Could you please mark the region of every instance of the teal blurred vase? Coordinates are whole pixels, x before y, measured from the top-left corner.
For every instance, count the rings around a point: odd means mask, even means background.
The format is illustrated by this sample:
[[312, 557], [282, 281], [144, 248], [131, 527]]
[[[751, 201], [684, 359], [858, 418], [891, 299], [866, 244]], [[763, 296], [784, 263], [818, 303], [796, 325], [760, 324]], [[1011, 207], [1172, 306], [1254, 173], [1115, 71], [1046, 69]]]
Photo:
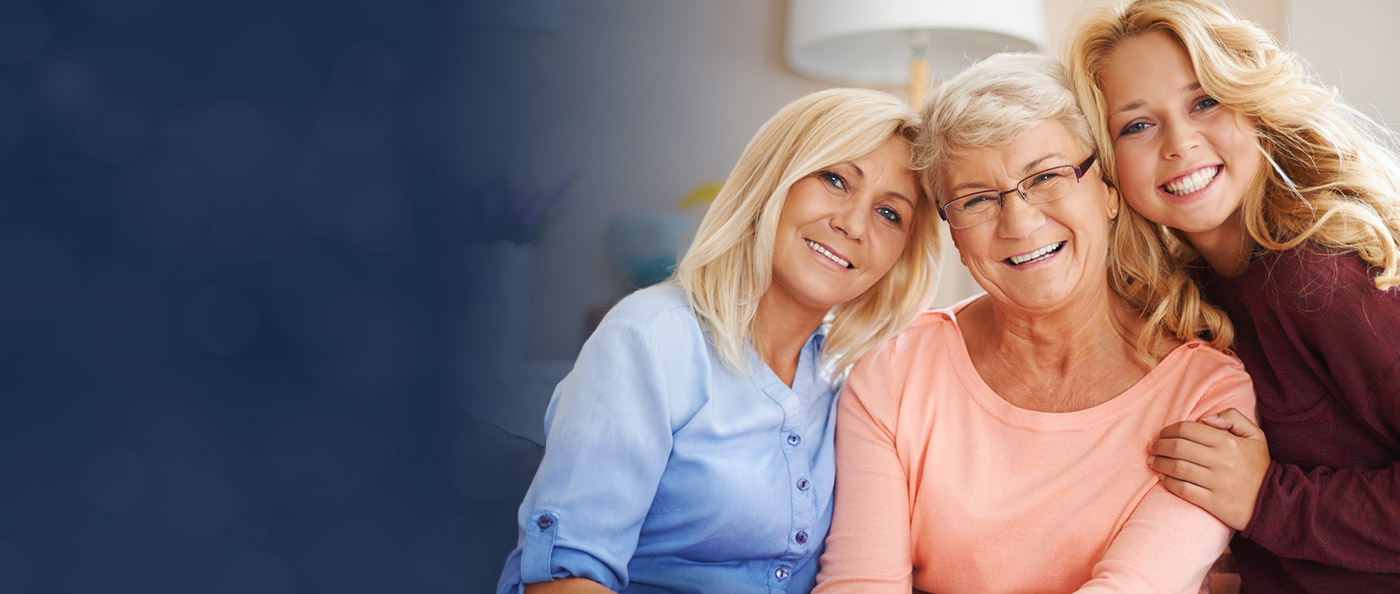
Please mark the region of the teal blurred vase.
[[622, 273], [630, 287], [640, 289], [666, 280], [673, 272], [683, 244], [689, 235], [692, 219], [684, 213], [659, 211], [630, 213], [618, 216], [611, 221], [607, 230], [607, 244], [609, 256]]

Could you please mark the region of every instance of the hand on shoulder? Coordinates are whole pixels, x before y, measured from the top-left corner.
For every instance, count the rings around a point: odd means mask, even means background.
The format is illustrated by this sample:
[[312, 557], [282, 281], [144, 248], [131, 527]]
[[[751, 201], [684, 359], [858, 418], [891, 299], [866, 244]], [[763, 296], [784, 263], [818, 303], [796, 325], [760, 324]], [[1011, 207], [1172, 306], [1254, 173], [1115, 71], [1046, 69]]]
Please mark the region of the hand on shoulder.
[[1236, 530], [1243, 530], [1252, 518], [1256, 500], [1271, 461], [1263, 431], [1241, 412], [1232, 408], [1221, 413], [1207, 416], [1199, 422], [1184, 421], [1167, 426], [1149, 446], [1148, 465], [1163, 474], [1162, 483], [1169, 491], [1206, 510]]

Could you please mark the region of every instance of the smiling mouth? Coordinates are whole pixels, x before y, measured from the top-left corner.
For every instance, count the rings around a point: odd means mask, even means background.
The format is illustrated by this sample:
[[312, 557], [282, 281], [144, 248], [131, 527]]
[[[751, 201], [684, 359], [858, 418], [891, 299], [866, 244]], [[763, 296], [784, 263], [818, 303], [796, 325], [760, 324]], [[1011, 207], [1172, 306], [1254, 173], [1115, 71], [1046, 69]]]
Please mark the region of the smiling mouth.
[[836, 255], [820, 244], [808, 239], [804, 239], [808, 246], [814, 251], [829, 259], [840, 266], [849, 269], [855, 268], [848, 261]]
[[1159, 187], [1168, 193], [1177, 196], [1186, 196], [1202, 189], [1215, 179], [1224, 167], [1218, 165], [1201, 169], [1188, 175], [1182, 176]]
[[1062, 241], [1038, 249], [1028, 253], [1009, 257], [1003, 260], [1014, 266], [1019, 266], [1036, 262], [1042, 261], [1051, 257], [1063, 248], [1066, 242]]

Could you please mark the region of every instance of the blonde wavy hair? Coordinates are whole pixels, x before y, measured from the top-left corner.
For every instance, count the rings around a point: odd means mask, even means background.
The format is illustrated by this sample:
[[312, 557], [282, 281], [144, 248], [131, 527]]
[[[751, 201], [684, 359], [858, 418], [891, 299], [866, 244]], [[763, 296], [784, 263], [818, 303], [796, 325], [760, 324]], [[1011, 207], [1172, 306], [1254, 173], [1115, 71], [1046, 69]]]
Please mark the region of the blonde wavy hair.
[[[918, 116], [901, 100], [886, 93], [860, 89], [831, 89], [810, 94], [785, 106], [760, 128], [743, 152], [697, 230], [696, 236], [671, 281], [685, 289], [691, 306], [706, 327], [712, 344], [726, 366], [740, 372], [748, 370], [748, 349], [754, 348], [757, 307], [772, 281], [772, 263], [777, 225], [790, 187], [813, 172], [871, 153], [893, 136], [913, 143], [919, 127]], [[859, 297], [832, 310], [821, 357], [834, 382], [839, 381], [853, 362], [908, 325], [932, 300], [938, 276], [939, 236], [930, 219], [934, 212], [925, 197], [920, 196], [899, 259], [885, 276]]]
[[[1380, 272], [1373, 280], [1378, 290], [1400, 285], [1400, 158], [1394, 133], [1343, 102], [1335, 89], [1323, 86], [1296, 55], [1286, 51], [1260, 26], [1206, 0], [1138, 0], [1117, 8], [1104, 9], [1079, 17], [1065, 58], [1079, 101], [1088, 115], [1108, 179], [1117, 181], [1111, 136], [1107, 126], [1107, 107], [1097, 79], [1119, 43], [1147, 32], [1161, 31], [1182, 44], [1206, 94], [1254, 122], [1259, 145], [1270, 167], [1262, 167], [1241, 204], [1242, 220], [1251, 238], [1265, 250], [1287, 250], [1308, 240], [1326, 247], [1355, 253]], [[1181, 319], [1175, 329], [1178, 337], [1205, 336], [1220, 348], [1230, 345], [1234, 328], [1220, 310], [1204, 302], [1180, 263], [1198, 259], [1198, 254], [1179, 233], [1147, 220], [1128, 208], [1115, 239], [1119, 289], [1158, 305], [1152, 318]]]
[[[1052, 120], [1059, 122], [1085, 153], [1094, 151], [1095, 143], [1087, 120], [1077, 101], [1064, 69], [1058, 60], [1042, 55], [1019, 53], [1003, 53], [988, 57], [941, 84], [930, 93], [922, 113], [926, 129], [915, 148], [915, 165], [922, 168], [923, 183], [935, 201], [946, 193], [939, 166], [974, 149], [1007, 146], [1041, 123]], [[1110, 244], [1108, 274], [1111, 288], [1128, 306], [1143, 315], [1147, 321], [1139, 332], [1136, 348], [1143, 361], [1154, 365], [1159, 359], [1163, 337], [1174, 334], [1172, 327], [1181, 321], [1170, 317], [1146, 317], [1150, 305], [1112, 282], [1121, 251], [1132, 247]], [[1121, 223], [1115, 219], [1109, 222], [1111, 238]]]

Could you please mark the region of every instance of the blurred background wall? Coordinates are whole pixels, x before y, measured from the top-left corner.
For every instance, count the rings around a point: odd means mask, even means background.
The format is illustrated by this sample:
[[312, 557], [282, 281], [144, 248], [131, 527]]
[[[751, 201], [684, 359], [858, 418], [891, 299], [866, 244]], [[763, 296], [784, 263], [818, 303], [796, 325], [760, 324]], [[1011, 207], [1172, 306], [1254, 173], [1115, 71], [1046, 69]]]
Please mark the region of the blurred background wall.
[[[0, 445], [0, 592], [486, 592], [514, 538], [511, 516], [537, 450], [500, 430], [540, 440], [543, 406], [600, 313], [632, 289], [608, 249], [614, 221], [692, 220], [702, 211], [682, 199], [724, 177], [757, 126], [792, 98], [830, 85], [792, 73], [783, 61], [785, 1], [656, 2], [648, 0], [368, 0], [211, 3], [169, 0], [7, 0], [0, 3], [0, 193]], [[1400, 20], [1400, 7], [1381, 1], [1241, 0], [1232, 4], [1309, 58], [1322, 77], [1371, 114], [1400, 118], [1391, 58], [1400, 51], [1387, 26]], [[1081, 2], [1045, 0], [1051, 54]], [[527, 229], [481, 228], [505, 204], [539, 219]], [[976, 290], [951, 256], [939, 305]], [[506, 232], [530, 239], [528, 253], [479, 241]], [[508, 293], [488, 279], [526, 276], [524, 292]], [[613, 243], [649, 241], [645, 222]]]

